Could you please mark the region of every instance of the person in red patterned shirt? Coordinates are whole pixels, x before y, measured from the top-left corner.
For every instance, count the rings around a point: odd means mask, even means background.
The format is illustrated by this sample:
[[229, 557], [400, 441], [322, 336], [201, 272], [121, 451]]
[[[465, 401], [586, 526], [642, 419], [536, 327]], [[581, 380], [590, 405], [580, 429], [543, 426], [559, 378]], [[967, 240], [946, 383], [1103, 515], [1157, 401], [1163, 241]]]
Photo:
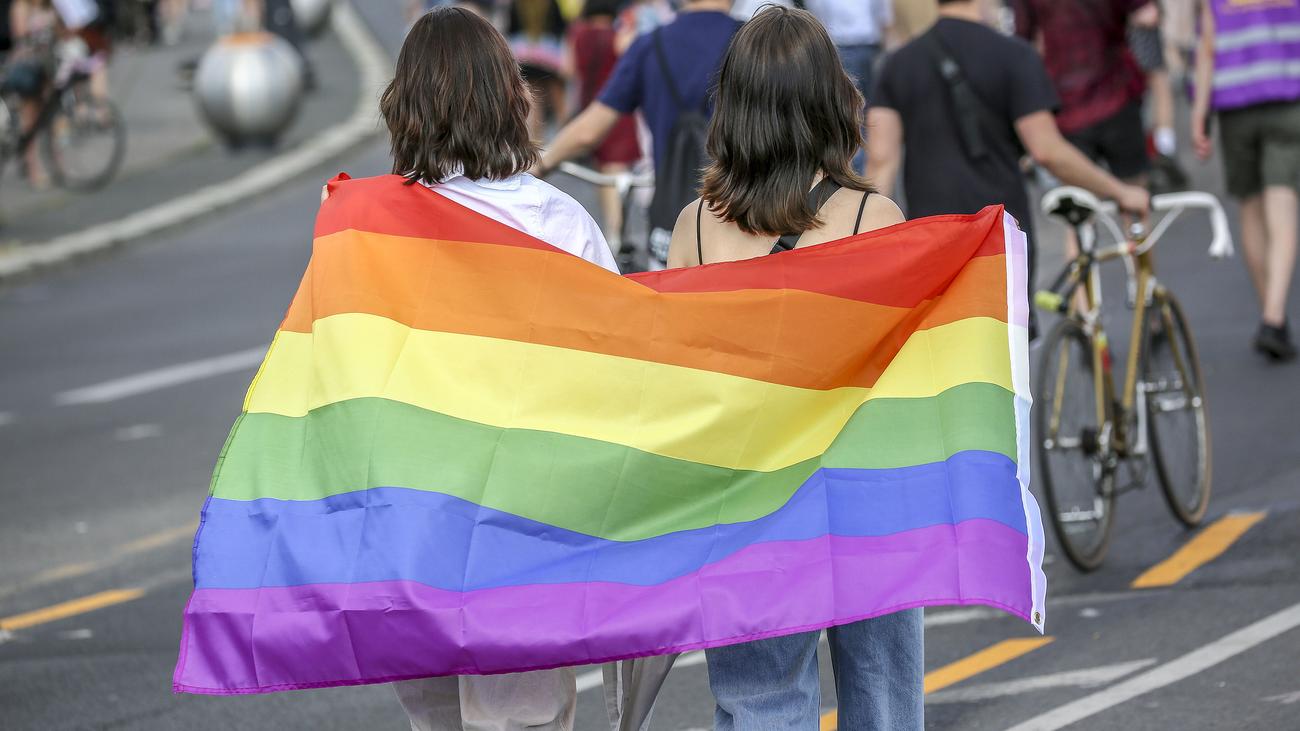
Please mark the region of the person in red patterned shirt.
[[1142, 101], [1145, 90], [1144, 74], [1129, 48], [1127, 30], [1131, 17], [1151, 4], [1151, 0], [1013, 0], [1017, 34], [1038, 46], [1062, 103], [1057, 114], [1058, 127], [1073, 144], [1095, 160], [1105, 163], [1118, 178], [1139, 183], [1150, 166], [1142, 118]]

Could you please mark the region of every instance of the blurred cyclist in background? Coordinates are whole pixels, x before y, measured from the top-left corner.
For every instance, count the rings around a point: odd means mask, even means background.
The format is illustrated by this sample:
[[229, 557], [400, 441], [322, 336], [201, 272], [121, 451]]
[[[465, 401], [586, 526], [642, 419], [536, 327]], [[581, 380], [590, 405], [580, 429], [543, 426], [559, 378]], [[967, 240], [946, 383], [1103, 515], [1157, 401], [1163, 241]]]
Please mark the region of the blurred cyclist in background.
[[1229, 193], [1240, 201], [1240, 229], [1246, 263], [1263, 312], [1253, 347], [1277, 362], [1293, 360], [1297, 352], [1289, 331], [1286, 306], [1296, 263], [1300, 177], [1300, 42], [1300, 0], [1205, 0], [1200, 20], [1201, 36], [1197, 55], [1191, 125], [1196, 153], [1204, 160], [1213, 152], [1208, 127], [1211, 111], [1219, 115], [1226, 182]]

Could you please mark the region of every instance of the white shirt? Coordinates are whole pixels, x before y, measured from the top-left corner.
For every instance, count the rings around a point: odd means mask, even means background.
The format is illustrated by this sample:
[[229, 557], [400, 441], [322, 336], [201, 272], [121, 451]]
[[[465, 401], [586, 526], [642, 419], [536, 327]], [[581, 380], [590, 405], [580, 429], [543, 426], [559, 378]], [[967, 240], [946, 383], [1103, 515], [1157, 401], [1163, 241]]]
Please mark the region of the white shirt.
[[80, 30], [97, 19], [99, 15], [99, 9], [94, 0], [53, 0], [53, 4], [65, 26], [72, 30]]
[[868, 45], [881, 43], [886, 30], [892, 23], [892, 2], [888, 0], [806, 0], [807, 9], [821, 21], [836, 46]]
[[432, 184], [425, 182], [426, 186], [465, 207], [618, 274], [617, 265], [599, 226], [581, 205], [567, 194], [525, 172], [503, 180], [471, 179], [457, 173], [442, 183]]

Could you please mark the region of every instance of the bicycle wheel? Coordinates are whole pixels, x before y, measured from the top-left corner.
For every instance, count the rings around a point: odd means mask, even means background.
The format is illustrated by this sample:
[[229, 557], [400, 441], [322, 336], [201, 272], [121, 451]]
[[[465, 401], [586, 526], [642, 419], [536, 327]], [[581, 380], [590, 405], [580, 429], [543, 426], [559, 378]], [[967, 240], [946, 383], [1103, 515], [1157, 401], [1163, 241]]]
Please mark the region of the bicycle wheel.
[[1099, 422], [1091, 340], [1077, 321], [1065, 318], [1047, 335], [1040, 353], [1034, 424], [1039, 475], [1051, 520], [1059, 543], [1068, 560], [1081, 571], [1092, 571], [1101, 564], [1109, 543], [1113, 521], [1115, 475], [1108, 445], [1109, 425]]
[[109, 101], [75, 91], [67, 92], [42, 135], [42, 150], [53, 180], [62, 188], [78, 191], [91, 191], [102, 187], [110, 181], [120, 167], [125, 153], [126, 135], [124, 124], [116, 107]]
[[1150, 448], [1159, 482], [1169, 507], [1179, 521], [1190, 527], [1199, 526], [1207, 510], [1211, 488], [1210, 433], [1202, 373], [1195, 345], [1181, 307], [1171, 293], [1163, 291], [1155, 296], [1148, 320], [1142, 384], [1145, 394]]

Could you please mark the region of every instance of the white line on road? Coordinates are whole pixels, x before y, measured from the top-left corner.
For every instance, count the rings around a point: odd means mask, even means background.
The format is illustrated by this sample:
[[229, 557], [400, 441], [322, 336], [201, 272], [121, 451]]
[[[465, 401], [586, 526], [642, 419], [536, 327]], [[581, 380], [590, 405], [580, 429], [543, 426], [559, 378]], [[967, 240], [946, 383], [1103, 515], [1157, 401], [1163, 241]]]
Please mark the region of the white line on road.
[[267, 351], [266, 345], [234, 353], [166, 367], [64, 392], [55, 396], [55, 403], [61, 406], [109, 402], [228, 373], [255, 368], [261, 362]]
[[1075, 687], [1089, 688], [1107, 684], [1157, 663], [1155, 658], [1119, 663], [1091, 668], [1030, 677], [1009, 681], [980, 684], [933, 693], [926, 698], [926, 704], [938, 704], [980, 701], [1054, 688]]
[[11, 425], [16, 422], [16, 413], [5, 411], [0, 411], [0, 427]]
[[998, 618], [1006, 615], [991, 609], [979, 608], [971, 608], [933, 612], [927, 608], [924, 618], [924, 627], [943, 626], [968, 623], [968, 622]]
[[[581, 693], [603, 686], [603, 680], [602, 671], [598, 669], [580, 675], [577, 679], [577, 692]], [[705, 663], [705, 655], [701, 650], [680, 655], [673, 666], [673, 670], [699, 665]]]
[[1136, 677], [1059, 707], [1016, 726], [1008, 731], [1055, 731], [1139, 696], [1166, 686], [1201, 672], [1283, 633], [1300, 626], [1300, 604], [1296, 604]]

